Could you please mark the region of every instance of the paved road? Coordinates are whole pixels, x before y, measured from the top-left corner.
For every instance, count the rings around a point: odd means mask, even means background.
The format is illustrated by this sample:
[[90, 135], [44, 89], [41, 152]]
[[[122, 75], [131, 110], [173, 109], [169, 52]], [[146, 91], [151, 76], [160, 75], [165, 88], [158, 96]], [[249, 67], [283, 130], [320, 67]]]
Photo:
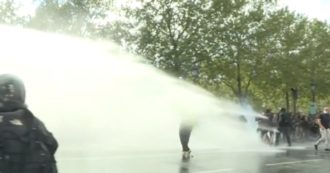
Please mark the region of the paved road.
[[330, 171], [330, 152], [320, 150], [317, 152], [309, 145], [297, 145], [293, 147], [280, 147], [275, 150], [231, 150], [198, 150], [193, 152], [194, 156], [189, 162], [181, 162], [180, 154], [176, 151], [155, 151], [151, 152], [117, 153], [99, 154], [95, 155], [91, 154], [76, 155], [75, 158], [71, 155], [59, 157], [58, 161], [59, 167], [61, 173], [296, 173], [326, 173]]

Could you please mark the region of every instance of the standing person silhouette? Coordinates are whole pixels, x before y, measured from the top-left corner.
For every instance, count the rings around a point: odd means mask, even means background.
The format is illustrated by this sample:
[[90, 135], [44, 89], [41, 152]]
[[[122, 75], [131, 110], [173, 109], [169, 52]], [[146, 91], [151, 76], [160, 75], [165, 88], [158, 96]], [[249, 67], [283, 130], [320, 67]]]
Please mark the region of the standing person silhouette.
[[315, 150], [319, 150], [318, 149], [319, 144], [324, 142], [326, 147], [325, 149], [326, 151], [330, 151], [329, 145], [330, 129], [329, 125], [330, 123], [330, 116], [329, 109], [328, 107], [324, 107], [323, 112], [321, 114], [317, 115], [316, 119], [316, 123], [318, 124], [321, 136], [316, 142], [314, 145]]
[[189, 143], [189, 141], [193, 127], [194, 126], [190, 123], [183, 123], [183, 121], [180, 125], [179, 131], [179, 135], [182, 148], [183, 155], [182, 156], [182, 160], [189, 160], [191, 156], [190, 155], [191, 151], [188, 145]]
[[288, 146], [290, 146], [292, 145], [290, 137], [290, 130], [292, 127], [291, 119], [289, 114], [286, 110], [285, 108], [281, 108], [280, 112], [278, 113], [279, 131], [281, 132], [276, 134], [276, 140], [275, 145], [279, 145], [279, 143], [280, 133], [282, 133], [286, 139]]
[[25, 88], [23, 82], [15, 76], [7, 74], [0, 75], [0, 173], [57, 173], [56, 161], [54, 155], [58, 147], [58, 143], [51, 133], [47, 130], [44, 124], [37, 118], [33, 114], [27, 107], [25, 103]]

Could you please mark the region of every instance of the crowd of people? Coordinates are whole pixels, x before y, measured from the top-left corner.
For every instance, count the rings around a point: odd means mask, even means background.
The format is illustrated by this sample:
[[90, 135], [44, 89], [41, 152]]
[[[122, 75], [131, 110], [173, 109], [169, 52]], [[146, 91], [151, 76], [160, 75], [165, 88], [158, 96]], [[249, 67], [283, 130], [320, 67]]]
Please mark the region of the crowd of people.
[[[274, 112], [270, 109], [266, 109], [263, 118], [257, 118], [258, 127], [257, 131], [259, 132], [261, 139], [264, 143], [277, 146], [282, 143], [286, 143], [289, 147], [293, 143], [314, 142], [314, 146], [315, 150], [318, 150], [320, 144], [325, 143], [325, 150], [330, 152], [329, 144], [330, 146], [330, 108], [326, 107], [322, 111], [315, 115], [307, 115], [300, 113], [292, 114], [294, 113], [288, 112], [285, 108], [281, 108], [278, 112]], [[179, 132], [180, 140], [182, 147], [183, 154], [182, 159], [185, 160], [189, 160], [191, 151], [188, 145], [191, 132], [193, 128], [191, 124], [182, 122]], [[246, 122], [245, 116], [240, 116], [240, 121]]]
[[[292, 142], [298, 143], [303, 142], [315, 142], [314, 148], [318, 151], [318, 146], [323, 142], [328, 145], [328, 140], [330, 132], [327, 132], [328, 127], [329, 129], [330, 117], [329, 113], [330, 109], [326, 106], [322, 111], [315, 115], [307, 115], [300, 113], [292, 114], [294, 113], [289, 112], [284, 108], [277, 112], [273, 112], [271, 109], [267, 109], [264, 113], [265, 118], [260, 118], [256, 119], [258, 123], [258, 130], [260, 134], [262, 140], [266, 143], [272, 145], [278, 145], [283, 142], [286, 142], [290, 147], [292, 144]], [[328, 146], [326, 146], [326, 150], [329, 150]]]

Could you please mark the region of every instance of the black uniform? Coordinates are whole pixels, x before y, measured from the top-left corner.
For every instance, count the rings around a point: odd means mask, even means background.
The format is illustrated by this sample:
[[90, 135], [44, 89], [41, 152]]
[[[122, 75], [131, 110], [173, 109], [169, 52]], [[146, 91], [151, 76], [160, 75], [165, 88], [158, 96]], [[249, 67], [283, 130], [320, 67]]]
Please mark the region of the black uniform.
[[0, 169], [1, 173], [56, 173], [56, 162], [54, 157], [58, 144], [56, 140], [52, 135], [46, 128], [42, 122], [35, 117], [29, 110], [25, 109], [20, 109], [15, 111], [9, 112], [1, 112], [0, 115], [1, 119], [0, 126], [0, 160], [1, 158]]
[[0, 173], [57, 173], [56, 162], [54, 156], [58, 146], [58, 144], [56, 140], [41, 121], [35, 117], [31, 111], [29, 111], [25, 105], [25, 89], [23, 83], [15, 77], [10, 75], [0, 75]]
[[[279, 113], [279, 130], [284, 136], [285, 137], [289, 147], [290, 145], [291, 147], [290, 131], [292, 127], [291, 119], [289, 113], [285, 111], [287, 110], [285, 109], [283, 107]], [[280, 133], [277, 133], [276, 138], [276, 145], [280, 144], [279, 143], [279, 137]]]

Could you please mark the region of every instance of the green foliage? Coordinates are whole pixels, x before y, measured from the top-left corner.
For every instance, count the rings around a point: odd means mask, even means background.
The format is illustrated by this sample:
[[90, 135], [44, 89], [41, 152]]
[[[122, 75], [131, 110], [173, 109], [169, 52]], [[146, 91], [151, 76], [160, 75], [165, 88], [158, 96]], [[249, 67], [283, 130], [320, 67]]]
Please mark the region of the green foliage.
[[[157, 67], [174, 74], [194, 81], [198, 78], [197, 83], [218, 95], [226, 96], [243, 100], [247, 98], [257, 105], [280, 107], [285, 106], [285, 93], [290, 92], [290, 88], [298, 88], [301, 100], [300, 104], [308, 105], [306, 98], [310, 97], [310, 83], [313, 78], [318, 84], [323, 85], [321, 80], [311, 76], [310, 71], [312, 67], [320, 70], [316, 72], [321, 74], [319, 64], [330, 64], [321, 59], [316, 60], [318, 65], [312, 65], [314, 61], [307, 54], [313, 51], [323, 52], [319, 49], [312, 48], [308, 37], [313, 37], [309, 31], [311, 22], [305, 17], [291, 12], [287, 9], [276, 9], [273, 1], [252, 0], [220, 1], [195, 1], [189, 0], [183, 1], [167, 0], [159, 2], [150, 0], [144, 3], [141, 8], [133, 9], [126, 9], [126, 16], [128, 20], [118, 22], [111, 27], [103, 28], [103, 33], [123, 44], [130, 46], [130, 50], [145, 57]], [[328, 38], [324, 32], [313, 31], [317, 33], [323, 33], [321, 42], [326, 43]], [[193, 74], [198, 67], [198, 76]], [[116, 33], [115, 35], [108, 33]]]
[[149, 62], [162, 69], [173, 74], [187, 78], [196, 78], [193, 73], [196, 66], [199, 71], [200, 84], [207, 88], [211, 85], [215, 88], [224, 88], [216, 85], [225, 85], [231, 89], [234, 95], [238, 97], [246, 97], [250, 86], [256, 75], [262, 56], [259, 51], [264, 48], [258, 47], [258, 40], [265, 39], [257, 35], [265, 32], [260, 30], [261, 22], [266, 19], [267, 12], [265, 11], [266, 5], [271, 5], [263, 1], [246, 1], [242, 0], [230, 1], [180, 1], [166, 0], [161, 2], [155, 1], [149, 1], [143, 4], [142, 8], [134, 9], [128, 9], [126, 14], [130, 22], [123, 23], [117, 27], [121, 37], [117, 40], [124, 40], [134, 47], [135, 52], [148, 58]]

